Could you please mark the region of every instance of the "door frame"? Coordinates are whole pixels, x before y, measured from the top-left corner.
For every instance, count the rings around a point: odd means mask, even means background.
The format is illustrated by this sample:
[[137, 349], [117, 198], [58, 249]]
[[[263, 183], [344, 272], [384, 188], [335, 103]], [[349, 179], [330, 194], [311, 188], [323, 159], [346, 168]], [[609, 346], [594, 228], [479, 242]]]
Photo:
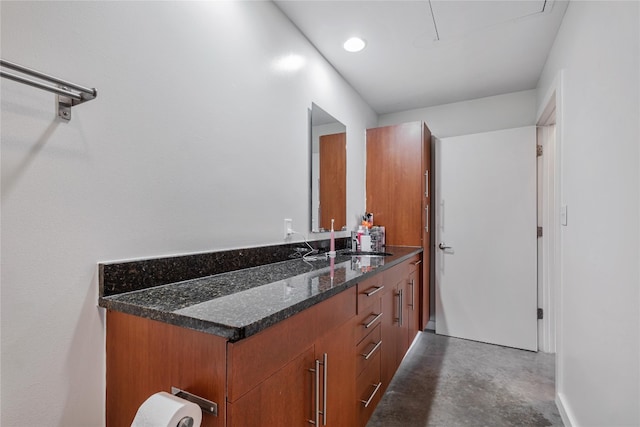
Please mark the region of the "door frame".
[[[537, 260], [541, 265], [538, 281], [539, 308], [543, 309], [544, 315], [539, 325], [538, 346], [540, 351], [547, 353], [556, 353], [560, 345], [559, 326], [560, 320], [561, 276], [561, 240], [560, 209], [562, 197], [561, 190], [561, 132], [562, 128], [561, 119], [562, 106], [561, 102], [562, 72], [560, 72], [550, 87], [549, 93], [545, 97], [536, 116], [536, 125], [538, 129], [538, 144], [543, 146], [542, 165], [541, 170], [543, 175], [541, 180], [543, 184], [541, 199], [543, 207], [541, 211], [543, 217], [538, 219], [539, 223], [543, 228], [541, 259]], [[552, 125], [554, 129], [553, 135], [548, 135]]]
[[550, 296], [550, 315], [546, 320], [555, 319], [554, 326], [543, 324], [543, 330], [548, 331], [549, 335], [553, 333], [554, 337], [548, 336], [547, 341], [555, 343], [555, 402], [564, 424], [568, 426], [572, 425], [573, 417], [565, 404], [563, 376], [564, 371], [563, 360], [563, 314], [562, 310], [563, 302], [563, 273], [562, 226], [560, 220], [560, 215], [565, 198], [563, 192], [562, 177], [563, 165], [564, 109], [563, 98], [564, 76], [565, 72], [561, 69], [550, 84], [546, 94], [540, 100], [536, 117], [536, 125], [543, 126], [550, 123], [551, 118], [555, 115], [555, 148], [553, 152], [554, 157], [554, 200], [556, 209], [551, 218], [555, 218], [553, 228], [554, 234], [553, 239], [549, 242], [553, 251], [553, 271], [549, 271], [549, 286], [554, 292]]

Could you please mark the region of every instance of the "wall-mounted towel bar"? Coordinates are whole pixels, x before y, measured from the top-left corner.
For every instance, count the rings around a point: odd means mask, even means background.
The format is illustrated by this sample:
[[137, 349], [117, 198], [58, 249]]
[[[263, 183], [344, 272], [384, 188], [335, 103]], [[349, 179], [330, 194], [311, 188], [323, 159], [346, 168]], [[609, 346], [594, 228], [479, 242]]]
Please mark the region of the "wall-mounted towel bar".
[[[71, 107], [96, 98], [97, 92], [95, 88], [88, 88], [42, 73], [5, 60], [0, 59], [0, 67], [16, 71], [28, 76], [34, 77], [40, 80], [35, 80], [19, 75], [0, 70], [0, 76], [21, 83], [57, 94], [58, 102], [58, 116], [68, 122], [71, 118]], [[57, 86], [45, 83], [45, 82], [57, 84]]]

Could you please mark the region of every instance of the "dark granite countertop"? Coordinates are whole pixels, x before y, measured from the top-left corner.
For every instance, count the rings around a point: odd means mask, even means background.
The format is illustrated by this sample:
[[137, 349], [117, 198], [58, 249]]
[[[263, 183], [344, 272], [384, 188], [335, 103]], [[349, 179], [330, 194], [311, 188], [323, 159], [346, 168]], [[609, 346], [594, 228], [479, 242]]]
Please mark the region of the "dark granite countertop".
[[339, 254], [333, 261], [333, 270], [329, 260], [306, 261], [295, 259], [198, 278], [115, 295], [99, 297], [99, 305], [105, 308], [156, 320], [224, 337], [232, 341], [243, 339], [355, 285], [360, 281], [402, 262], [421, 252], [423, 248], [413, 247], [387, 247], [386, 251], [393, 255], [382, 257], [359, 257]]

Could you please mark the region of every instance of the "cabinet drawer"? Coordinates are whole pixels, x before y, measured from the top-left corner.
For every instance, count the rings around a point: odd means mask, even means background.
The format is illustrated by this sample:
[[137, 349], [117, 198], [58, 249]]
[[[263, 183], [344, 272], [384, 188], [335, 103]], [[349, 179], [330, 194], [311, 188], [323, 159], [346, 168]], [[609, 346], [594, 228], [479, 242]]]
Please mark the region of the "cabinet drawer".
[[[382, 344], [381, 337], [381, 327], [379, 323], [356, 347], [356, 375], [358, 375], [370, 364], [374, 361], [376, 354], [380, 353]], [[379, 364], [379, 357], [378, 359], [377, 358]]]
[[377, 300], [378, 300], [383, 290], [383, 274], [378, 274], [362, 282], [358, 283], [357, 288], [357, 313], [359, 314], [366, 309]]
[[367, 422], [381, 398], [382, 392], [382, 388], [380, 380], [380, 354], [377, 353], [359, 376], [357, 379], [356, 392], [357, 400], [356, 402], [359, 425], [364, 426]]
[[378, 297], [371, 302], [369, 306], [358, 314], [356, 321], [356, 325], [354, 335], [354, 342], [358, 343], [370, 332], [378, 325], [381, 323], [382, 315], [382, 309], [381, 298]]

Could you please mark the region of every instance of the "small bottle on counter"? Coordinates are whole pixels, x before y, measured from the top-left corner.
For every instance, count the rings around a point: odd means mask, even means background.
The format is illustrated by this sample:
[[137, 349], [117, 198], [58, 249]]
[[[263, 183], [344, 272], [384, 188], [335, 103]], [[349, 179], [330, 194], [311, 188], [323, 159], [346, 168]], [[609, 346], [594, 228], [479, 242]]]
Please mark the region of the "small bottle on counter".
[[359, 225], [357, 233], [357, 249], [358, 251], [361, 250], [361, 238], [364, 233], [364, 227], [361, 225]]

